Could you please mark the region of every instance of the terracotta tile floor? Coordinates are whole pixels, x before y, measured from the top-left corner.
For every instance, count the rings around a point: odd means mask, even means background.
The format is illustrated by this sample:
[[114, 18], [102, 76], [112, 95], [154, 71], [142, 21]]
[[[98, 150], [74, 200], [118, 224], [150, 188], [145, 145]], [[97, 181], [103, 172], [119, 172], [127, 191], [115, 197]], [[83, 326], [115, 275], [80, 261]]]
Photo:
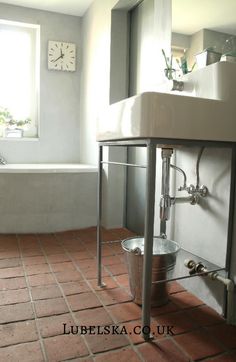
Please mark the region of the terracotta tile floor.
[[[97, 362], [128, 361], [134, 362], [139, 361], [175, 362], [182, 361], [236, 361], [236, 327], [227, 326], [224, 320], [211, 309], [185, 290], [176, 282], [171, 285], [170, 302], [165, 306], [152, 309], [151, 330], [155, 333], [154, 340], [148, 343], [143, 341], [139, 334], [141, 322], [141, 308], [132, 302], [129, 289], [126, 261], [119, 240], [132, 235], [130, 231], [123, 229], [103, 230], [103, 240], [110, 242], [103, 245], [103, 274], [106, 287], [102, 289], [97, 286], [96, 277], [96, 229], [94, 228], [52, 234], [24, 235], [0, 235], [0, 360], [5, 362], [26, 361], [93, 361]], [[84, 334], [78, 334], [78, 326], [84, 326]], [[114, 333], [100, 334], [113, 329]], [[123, 335], [117, 332], [123, 330]]]

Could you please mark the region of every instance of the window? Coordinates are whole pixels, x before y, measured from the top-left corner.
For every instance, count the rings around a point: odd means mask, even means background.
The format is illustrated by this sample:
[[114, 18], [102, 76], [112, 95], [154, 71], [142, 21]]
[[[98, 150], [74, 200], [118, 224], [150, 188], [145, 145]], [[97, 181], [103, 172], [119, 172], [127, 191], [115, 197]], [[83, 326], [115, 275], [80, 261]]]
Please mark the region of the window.
[[0, 112], [0, 138], [21, 137], [29, 138], [38, 136], [38, 118], [39, 106], [38, 106], [39, 92], [39, 25], [36, 25], [0, 20]]

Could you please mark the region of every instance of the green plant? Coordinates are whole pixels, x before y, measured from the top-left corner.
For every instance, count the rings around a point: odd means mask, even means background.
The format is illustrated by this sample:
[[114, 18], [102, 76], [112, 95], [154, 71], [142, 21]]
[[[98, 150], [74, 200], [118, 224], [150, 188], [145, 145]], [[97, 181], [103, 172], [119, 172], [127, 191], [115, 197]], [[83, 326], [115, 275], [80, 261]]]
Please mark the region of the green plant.
[[0, 125], [4, 125], [7, 127], [14, 126], [17, 128], [22, 128], [24, 125], [32, 123], [30, 118], [22, 119], [18, 120], [13, 118], [13, 117], [7, 108], [0, 107]]
[[175, 71], [176, 70], [172, 68], [173, 55], [172, 57], [172, 54], [170, 58], [166, 56], [165, 52], [162, 48], [162, 54], [163, 54], [166, 66], [165, 73], [166, 77], [171, 80], [172, 78], [173, 80], [173, 74]]

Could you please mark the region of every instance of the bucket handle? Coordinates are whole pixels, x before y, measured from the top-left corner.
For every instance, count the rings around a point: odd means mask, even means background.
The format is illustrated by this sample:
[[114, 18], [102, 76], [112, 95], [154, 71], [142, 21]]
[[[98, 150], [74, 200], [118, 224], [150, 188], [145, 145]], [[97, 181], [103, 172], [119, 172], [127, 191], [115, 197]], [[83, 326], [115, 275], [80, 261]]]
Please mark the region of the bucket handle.
[[135, 248], [130, 250], [130, 252], [135, 254], [136, 255], [141, 255], [142, 253], [140, 248], [138, 247]]

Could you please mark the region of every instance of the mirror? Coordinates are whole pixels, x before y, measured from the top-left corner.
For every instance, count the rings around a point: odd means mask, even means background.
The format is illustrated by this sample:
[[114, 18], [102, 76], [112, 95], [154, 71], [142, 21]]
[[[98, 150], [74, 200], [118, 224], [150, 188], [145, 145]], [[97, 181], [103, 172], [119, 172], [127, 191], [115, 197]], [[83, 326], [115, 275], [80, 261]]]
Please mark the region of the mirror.
[[[228, 53], [232, 53], [235, 59], [232, 58], [231, 61], [236, 61], [236, 4], [235, 0], [177, 0], [172, 0], [172, 52], [175, 58], [180, 59], [187, 59], [188, 69], [190, 71], [196, 62], [196, 54], [203, 52], [203, 50], [208, 49], [213, 52], [223, 54]], [[217, 56], [216, 61], [220, 60], [220, 55], [218, 60]], [[197, 69], [198, 65], [193, 68]], [[176, 64], [177, 68], [180, 64]]]

